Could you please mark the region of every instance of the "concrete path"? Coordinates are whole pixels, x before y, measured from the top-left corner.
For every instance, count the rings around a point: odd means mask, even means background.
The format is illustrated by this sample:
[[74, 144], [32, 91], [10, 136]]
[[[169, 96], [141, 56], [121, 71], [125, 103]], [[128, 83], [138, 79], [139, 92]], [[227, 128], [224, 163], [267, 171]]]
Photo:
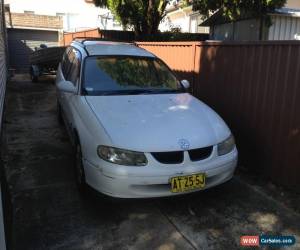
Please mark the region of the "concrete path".
[[56, 108], [55, 89], [51, 81], [43, 81], [34, 84], [20, 77], [8, 85], [5, 128], [6, 171], [12, 199], [13, 209], [13, 230], [12, 248], [21, 250], [32, 249], [144, 249], [158, 249], [162, 250], [173, 249], [240, 249], [240, 235], [248, 235], [271, 234], [296, 235], [298, 243], [292, 249], [300, 249], [300, 216], [263, 192], [253, 189], [251, 185], [236, 177], [233, 181], [217, 188], [199, 193], [195, 195], [166, 199], [141, 200], [129, 201], [113, 201], [105, 200], [91, 192], [87, 198], [80, 197], [76, 188], [73, 172], [73, 160], [71, 147], [64, 127], [60, 126], [56, 119]]

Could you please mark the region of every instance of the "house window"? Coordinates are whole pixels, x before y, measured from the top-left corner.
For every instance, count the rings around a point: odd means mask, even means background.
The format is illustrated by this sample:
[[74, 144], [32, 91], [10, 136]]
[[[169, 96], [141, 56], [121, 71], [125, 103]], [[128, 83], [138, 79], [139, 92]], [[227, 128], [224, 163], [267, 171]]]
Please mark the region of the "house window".
[[24, 13], [25, 14], [32, 14], [32, 15], [36, 13], [33, 11], [29, 11], [25, 10]]

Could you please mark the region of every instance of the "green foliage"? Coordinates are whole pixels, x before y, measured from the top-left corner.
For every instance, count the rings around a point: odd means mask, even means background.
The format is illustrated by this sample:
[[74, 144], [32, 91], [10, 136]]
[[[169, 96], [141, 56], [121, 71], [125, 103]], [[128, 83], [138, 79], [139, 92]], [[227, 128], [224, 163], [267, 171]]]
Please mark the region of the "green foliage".
[[125, 28], [129, 27], [133, 27], [136, 34], [152, 34], [157, 32], [158, 28], [160, 22], [164, 16], [166, 7], [169, 1], [170, 0], [95, 0], [95, 5], [102, 7], [107, 7], [113, 14], [117, 19]]
[[218, 10], [222, 10], [223, 15], [233, 21], [238, 19], [244, 15], [260, 18], [263, 18], [265, 22], [268, 22], [267, 13], [274, 11], [276, 8], [280, 8], [284, 6], [287, 0], [193, 0], [193, 9], [198, 11], [207, 18], [210, 14]]
[[159, 32], [152, 34], [146, 34], [138, 35], [136, 34], [132, 31], [127, 31], [105, 30], [101, 30], [101, 34], [103, 39], [117, 41], [131, 42], [136, 41], [162, 41], [160, 42], [167, 41], [204, 41], [208, 39], [209, 39], [209, 34], [195, 33], [184, 33], [180, 32], [180, 30], [173, 29], [172, 31], [168, 32]]

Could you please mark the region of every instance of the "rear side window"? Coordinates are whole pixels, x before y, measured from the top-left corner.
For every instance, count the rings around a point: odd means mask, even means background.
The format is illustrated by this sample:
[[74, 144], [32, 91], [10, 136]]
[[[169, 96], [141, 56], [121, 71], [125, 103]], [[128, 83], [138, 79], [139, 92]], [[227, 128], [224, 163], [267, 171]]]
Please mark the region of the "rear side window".
[[79, 77], [80, 68], [81, 60], [81, 56], [80, 52], [75, 49], [71, 49], [70, 53], [69, 54], [70, 67], [69, 72], [66, 79], [69, 81], [70, 81], [75, 85], [76, 85], [78, 77]]
[[67, 48], [63, 56], [62, 65], [61, 64], [62, 69], [62, 73], [63, 73], [65, 80], [67, 77], [67, 75], [71, 65], [70, 64], [69, 58], [69, 54], [71, 50], [70, 46], [69, 48]]
[[65, 79], [72, 82], [75, 86], [78, 77], [79, 75], [81, 60], [81, 56], [80, 52], [75, 49], [71, 47], [68, 47], [63, 57], [62, 66], [62, 72], [63, 74]]

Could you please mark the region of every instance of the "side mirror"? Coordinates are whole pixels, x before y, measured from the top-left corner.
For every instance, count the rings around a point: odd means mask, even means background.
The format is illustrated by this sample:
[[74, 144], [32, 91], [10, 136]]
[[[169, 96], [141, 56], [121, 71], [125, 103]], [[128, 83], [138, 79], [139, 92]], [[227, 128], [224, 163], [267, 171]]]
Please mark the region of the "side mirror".
[[184, 89], [188, 90], [190, 88], [190, 84], [188, 80], [183, 80], [182, 79], [181, 84], [184, 88]]
[[74, 86], [72, 82], [68, 81], [59, 81], [61, 82], [57, 83], [57, 87], [60, 91], [64, 92], [71, 93], [75, 94], [77, 92], [77, 88]]

